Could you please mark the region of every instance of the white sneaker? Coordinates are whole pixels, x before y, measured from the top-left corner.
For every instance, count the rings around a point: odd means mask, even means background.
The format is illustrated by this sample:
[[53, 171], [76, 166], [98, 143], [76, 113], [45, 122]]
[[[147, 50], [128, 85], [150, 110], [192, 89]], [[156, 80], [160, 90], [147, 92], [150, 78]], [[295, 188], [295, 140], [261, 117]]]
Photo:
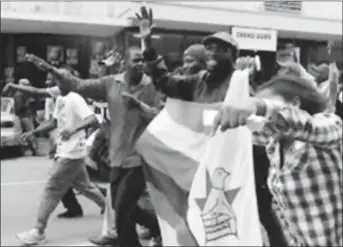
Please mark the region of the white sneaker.
[[22, 242], [27, 245], [36, 245], [44, 243], [46, 240], [45, 234], [38, 231], [39, 230], [35, 228], [31, 229], [31, 230], [19, 233], [16, 234], [17, 238]]

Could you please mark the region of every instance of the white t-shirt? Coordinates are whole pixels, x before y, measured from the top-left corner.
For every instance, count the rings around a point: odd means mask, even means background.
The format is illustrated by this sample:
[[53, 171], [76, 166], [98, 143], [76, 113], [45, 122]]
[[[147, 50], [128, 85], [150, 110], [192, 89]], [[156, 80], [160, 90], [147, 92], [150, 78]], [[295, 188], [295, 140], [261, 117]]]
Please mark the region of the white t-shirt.
[[56, 157], [75, 159], [81, 158], [85, 156], [85, 152], [86, 134], [84, 130], [80, 131], [76, 133], [67, 141], [62, 141], [60, 134], [64, 129], [68, 129], [73, 128], [81, 124], [84, 119], [94, 114], [94, 113], [89, 107], [84, 99], [78, 93], [71, 92], [64, 96], [58, 96], [56, 100], [55, 109], [53, 116], [57, 121], [57, 133], [58, 133], [56, 142], [57, 144]]
[[45, 120], [48, 121], [52, 119], [53, 118], [53, 114], [55, 107], [55, 99], [60, 95], [60, 91], [58, 87], [59, 86], [53, 86], [55, 87], [46, 88], [46, 93], [47, 91], [50, 95], [50, 98], [46, 98], [45, 103], [45, 110], [44, 112], [45, 116]]

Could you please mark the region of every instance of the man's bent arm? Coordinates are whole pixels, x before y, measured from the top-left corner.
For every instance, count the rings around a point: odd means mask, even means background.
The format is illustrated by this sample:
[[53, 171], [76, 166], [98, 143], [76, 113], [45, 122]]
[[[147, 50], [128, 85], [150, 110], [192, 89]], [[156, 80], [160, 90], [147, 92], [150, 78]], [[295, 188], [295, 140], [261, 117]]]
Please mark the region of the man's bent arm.
[[90, 115], [90, 116], [84, 119], [81, 124], [75, 127], [75, 131], [73, 132], [77, 132], [88, 128], [98, 128], [99, 126], [99, 122], [96, 116], [97, 115]]
[[333, 148], [342, 145], [342, 122], [339, 117], [332, 113], [319, 113], [312, 116], [303, 110], [290, 106], [280, 106], [266, 100], [263, 107], [262, 103], [258, 108], [261, 110], [258, 110], [257, 114], [267, 116], [269, 121], [265, 124], [264, 129], [268, 134], [268, 136], [272, 136], [281, 134], [283, 135], [296, 140], [307, 142], [319, 147], [326, 148]]
[[39, 125], [36, 129], [32, 131], [34, 135], [35, 134], [46, 133], [50, 132], [55, 129], [57, 128], [57, 120], [55, 119], [50, 120], [52, 121], [45, 122]]
[[144, 57], [148, 68], [151, 75], [153, 79], [154, 84], [157, 89], [165, 94], [169, 97], [175, 98], [179, 98], [183, 99], [185, 95], [191, 96], [194, 90], [199, 79], [199, 74], [189, 76], [185, 75], [174, 75], [168, 72], [168, 70], [162, 57], [160, 56], [158, 57], [154, 49], [144, 51]]
[[72, 75], [71, 73], [60, 70], [53, 68], [50, 72], [57, 77], [63, 85], [71, 91], [76, 92], [86, 98], [91, 98], [95, 100], [106, 100], [107, 90], [107, 86], [109, 82], [113, 81], [113, 76], [108, 76], [102, 77], [98, 79], [81, 79], [77, 77]]
[[140, 101], [139, 105], [139, 109], [144, 119], [148, 122], [152, 121], [155, 116], [157, 116], [157, 114], [161, 111], [158, 108], [154, 107], [152, 107], [148, 105], [141, 101]]

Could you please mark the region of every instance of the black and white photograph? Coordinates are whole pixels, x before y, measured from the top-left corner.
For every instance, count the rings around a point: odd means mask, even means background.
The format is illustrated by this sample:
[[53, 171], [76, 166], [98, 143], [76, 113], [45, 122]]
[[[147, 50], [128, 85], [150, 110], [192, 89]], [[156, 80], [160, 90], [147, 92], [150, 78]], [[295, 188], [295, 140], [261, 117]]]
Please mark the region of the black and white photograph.
[[343, 247], [343, 82], [342, 1], [278, 1], [109, 1], [1, 2], [1, 59], [0, 63], [1, 117], [1, 231], [0, 246], [35, 246], [192, 247], [230, 246], [293, 247]]

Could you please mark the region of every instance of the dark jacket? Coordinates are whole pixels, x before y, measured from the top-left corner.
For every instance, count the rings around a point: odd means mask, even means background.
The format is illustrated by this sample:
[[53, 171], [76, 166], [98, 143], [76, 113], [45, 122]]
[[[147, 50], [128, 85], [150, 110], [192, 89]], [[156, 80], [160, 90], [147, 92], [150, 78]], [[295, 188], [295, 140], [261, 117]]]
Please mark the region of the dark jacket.
[[[156, 50], [144, 51], [144, 57], [146, 61], [155, 86], [158, 90], [164, 93], [167, 97], [176, 98], [201, 103], [215, 103], [224, 101], [231, 77], [231, 74], [226, 78], [220, 81], [210, 81], [209, 73], [206, 71], [201, 71], [197, 74], [193, 75], [182, 75], [171, 73], [169, 73], [162, 57], [157, 57]], [[216, 86], [209, 87], [209, 85], [214, 85]]]

